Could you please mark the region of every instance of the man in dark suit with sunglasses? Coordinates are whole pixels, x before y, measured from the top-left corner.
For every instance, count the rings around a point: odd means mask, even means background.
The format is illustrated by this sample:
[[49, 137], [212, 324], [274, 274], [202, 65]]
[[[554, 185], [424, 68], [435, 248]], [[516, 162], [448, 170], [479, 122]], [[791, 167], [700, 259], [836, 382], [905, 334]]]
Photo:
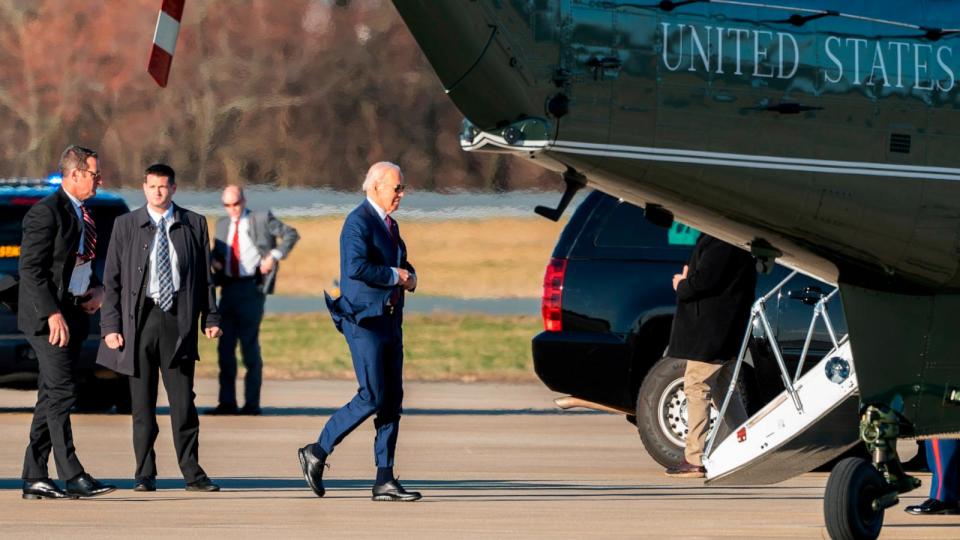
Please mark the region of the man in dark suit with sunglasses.
[[[218, 343], [219, 375], [220, 388], [217, 407], [206, 414], [219, 415], [261, 415], [260, 399], [263, 363], [259, 341], [259, 330], [263, 318], [266, 296], [273, 293], [279, 268], [279, 261], [287, 257], [299, 238], [297, 231], [276, 218], [270, 211], [254, 211], [247, 208], [243, 189], [236, 185], [229, 185], [223, 190], [221, 199], [228, 215], [217, 221], [215, 228], [215, 242], [212, 254], [216, 281], [221, 287], [219, 310], [223, 335]], [[236, 350], [239, 342], [246, 371], [243, 408], [238, 408], [236, 390], [237, 363]]]
[[299, 457], [305, 478], [316, 495], [322, 497], [325, 493], [322, 481], [323, 469], [335, 446], [374, 413], [376, 431], [374, 450], [377, 473], [372, 499], [376, 501], [415, 501], [421, 498], [420, 493], [405, 490], [394, 476], [393, 469], [403, 394], [402, 383], [403, 346], [402, 339], [402, 314], [405, 292], [416, 289], [417, 279], [413, 266], [407, 261], [407, 252], [397, 224], [390, 215], [397, 209], [404, 194], [403, 175], [398, 165], [381, 161], [370, 167], [362, 187], [368, 198], [347, 216], [340, 236], [341, 296], [334, 301], [327, 295], [327, 305], [336, 326], [344, 335], [350, 349], [359, 387], [354, 398], [331, 416], [317, 442], [299, 449]]
[[[98, 156], [95, 151], [78, 146], [69, 146], [60, 157], [61, 187], [54, 193], [35, 204], [24, 217], [19, 272], [18, 326], [36, 353], [39, 367], [39, 391], [24, 462], [22, 495], [24, 499], [50, 499], [91, 497], [114, 491], [116, 487], [103, 484], [86, 473], [77, 456], [73, 442], [70, 411], [76, 400], [76, 382], [72, 372], [89, 332], [89, 316], [99, 310], [103, 296], [103, 289], [93, 269], [96, 253], [96, 226], [84, 202], [95, 195], [102, 182]], [[48, 460], [52, 449], [59, 478], [66, 483], [66, 491], [61, 490], [48, 476]]]

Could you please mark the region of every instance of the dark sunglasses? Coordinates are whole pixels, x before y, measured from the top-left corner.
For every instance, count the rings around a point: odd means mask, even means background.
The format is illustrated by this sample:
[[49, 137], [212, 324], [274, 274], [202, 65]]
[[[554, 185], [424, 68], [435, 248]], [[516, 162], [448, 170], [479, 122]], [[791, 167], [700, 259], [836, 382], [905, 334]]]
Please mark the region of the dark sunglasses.
[[223, 203], [223, 206], [226, 208], [238, 207], [241, 206], [241, 202], [237, 202], [235, 203]]
[[406, 185], [404, 184], [398, 184], [393, 188], [395, 193], [402, 193], [405, 191]]

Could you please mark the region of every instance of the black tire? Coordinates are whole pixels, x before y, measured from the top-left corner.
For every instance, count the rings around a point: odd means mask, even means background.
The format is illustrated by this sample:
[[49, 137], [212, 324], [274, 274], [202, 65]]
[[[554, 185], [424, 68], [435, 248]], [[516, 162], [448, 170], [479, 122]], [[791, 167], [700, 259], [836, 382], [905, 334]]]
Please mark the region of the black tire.
[[[638, 432], [645, 449], [656, 462], [666, 468], [680, 464], [684, 458], [684, 442], [687, 434], [686, 401], [683, 395], [683, 378], [686, 366], [686, 360], [664, 357], [659, 360], [647, 373], [639, 390], [636, 403], [636, 415]], [[740, 379], [739, 387], [743, 404], [749, 411], [750, 393], [745, 383], [747, 366], [743, 366]], [[710, 415], [714, 418], [717, 413], [715, 407]]]
[[885, 510], [874, 511], [871, 506], [872, 501], [885, 492], [885, 481], [881, 473], [866, 460], [850, 456], [840, 461], [830, 474], [826, 487], [824, 498], [824, 517], [828, 535], [835, 540], [872, 540], [878, 537], [882, 528]]
[[666, 357], [659, 360], [647, 373], [640, 387], [638, 394], [636, 408], [637, 427], [643, 446], [654, 461], [666, 468], [680, 464], [684, 458], [684, 447], [682, 443], [686, 435], [686, 421], [677, 415], [681, 408], [685, 410], [685, 402], [679, 402], [676, 393], [678, 381], [682, 393], [683, 377], [686, 364], [685, 360]]

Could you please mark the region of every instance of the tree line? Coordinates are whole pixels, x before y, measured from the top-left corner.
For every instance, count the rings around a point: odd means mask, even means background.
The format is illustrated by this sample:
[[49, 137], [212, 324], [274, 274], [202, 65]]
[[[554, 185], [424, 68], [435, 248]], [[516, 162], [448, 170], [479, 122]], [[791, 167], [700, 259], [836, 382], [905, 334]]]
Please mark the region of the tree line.
[[193, 0], [187, 3], [168, 88], [159, 89], [145, 72], [159, 1], [90, 2], [85, 0], [0, 0], [0, 137], [0, 177], [38, 177], [54, 171], [60, 150], [72, 142], [99, 149], [107, 186], [136, 186], [144, 166], [157, 161], [169, 162], [178, 172], [178, 182], [195, 189], [216, 189], [228, 183], [356, 190], [369, 163], [385, 159], [400, 163], [411, 186], [429, 190], [504, 190], [560, 187], [556, 176], [514, 157], [461, 152], [457, 139], [462, 117], [444, 94], [440, 83], [389, 0], [360, 0], [347, 3], [324, 0]]

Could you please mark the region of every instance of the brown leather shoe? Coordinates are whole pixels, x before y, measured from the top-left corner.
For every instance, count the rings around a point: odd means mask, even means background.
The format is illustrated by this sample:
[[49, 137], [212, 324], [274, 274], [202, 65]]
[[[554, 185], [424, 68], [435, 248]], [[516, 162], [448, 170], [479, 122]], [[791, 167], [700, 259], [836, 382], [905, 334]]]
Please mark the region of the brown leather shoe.
[[680, 464], [667, 468], [665, 474], [672, 477], [689, 478], [704, 478], [706, 471], [705, 467], [691, 464], [684, 459]]

